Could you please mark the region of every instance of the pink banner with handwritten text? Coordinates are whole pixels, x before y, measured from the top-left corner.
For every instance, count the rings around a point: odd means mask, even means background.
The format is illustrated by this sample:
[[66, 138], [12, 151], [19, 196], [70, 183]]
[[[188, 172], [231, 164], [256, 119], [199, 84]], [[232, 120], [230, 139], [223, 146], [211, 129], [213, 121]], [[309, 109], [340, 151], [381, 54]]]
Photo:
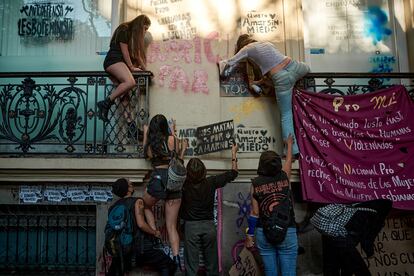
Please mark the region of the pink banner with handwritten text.
[[404, 86], [396, 86], [374, 92], [360, 95], [340, 96], [296, 90], [293, 96], [293, 110], [297, 140], [301, 155], [300, 162], [301, 179], [304, 198], [310, 201], [326, 203], [349, 203], [384, 198], [392, 200], [394, 208], [414, 210], [414, 103], [410, 98]]

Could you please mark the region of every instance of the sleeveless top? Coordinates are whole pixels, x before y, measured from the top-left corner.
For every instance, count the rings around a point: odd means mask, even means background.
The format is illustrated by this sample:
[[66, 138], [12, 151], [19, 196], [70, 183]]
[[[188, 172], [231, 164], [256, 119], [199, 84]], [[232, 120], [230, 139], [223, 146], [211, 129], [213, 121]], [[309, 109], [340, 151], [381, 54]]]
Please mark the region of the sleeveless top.
[[[151, 163], [154, 168], [163, 165], [169, 165], [171, 158], [171, 150], [169, 150], [168, 145], [168, 141], [169, 135], [165, 142], [164, 140], [163, 150], [165, 153], [165, 155], [154, 155], [151, 159]], [[148, 147], [146, 147], [146, 152], [148, 149]], [[175, 140], [175, 137], [174, 138]]]
[[[269, 215], [274, 206], [276, 206], [283, 200], [288, 196], [291, 196], [289, 185], [289, 181], [285, 172], [281, 171], [277, 176], [259, 176], [253, 179], [252, 178], [253, 192], [253, 198], [258, 201], [259, 209], [259, 223], [258, 227], [261, 227], [261, 218]], [[290, 213], [292, 218], [290, 227], [295, 226], [295, 218], [293, 204]]]

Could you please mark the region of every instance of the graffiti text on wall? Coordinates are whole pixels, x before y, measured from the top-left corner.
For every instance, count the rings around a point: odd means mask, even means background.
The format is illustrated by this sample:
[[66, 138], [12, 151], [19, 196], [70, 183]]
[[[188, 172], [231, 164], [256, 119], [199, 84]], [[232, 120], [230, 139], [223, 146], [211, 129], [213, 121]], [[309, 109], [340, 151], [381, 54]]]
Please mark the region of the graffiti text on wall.
[[396, 60], [395, 56], [385, 55], [376, 55], [369, 58], [369, 63], [372, 64], [372, 71], [370, 72], [377, 73], [390, 73], [394, 71], [394, 67], [396, 64]]
[[212, 32], [203, 39], [196, 37], [191, 40], [173, 40], [151, 43], [148, 53], [148, 63], [163, 62], [170, 61], [174, 64], [165, 64], [160, 67], [157, 78], [158, 80], [158, 84], [162, 87], [167, 86], [172, 90], [181, 89], [185, 92], [189, 92], [190, 90], [196, 93], [201, 92], [205, 94], [210, 93], [207, 85], [208, 75], [207, 71], [201, 68], [193, 71], [191, 78], [180, 64], [181, 63], [191, 64], [190, 63], [202, 64], [202, 48], [204, 48], [204, 55], [208, 62], [213, 64], [217, 63], [220, 58], [218, 55], [214, 55], [212, 49], [212, 42], [217, 39], [219, 36], [218, 32]]
[[31, 4], [23, 5], [20, 11], [22, 17], [18, 21], [18, 35], [22, 37], [43, 38], [66, 40], [72, 39], [74, 34], [73, 23], [73, 19], [66, 16], [73, 12], [73, 8], [71, 5], [50, 3], [33, 3]]
[[267, 129], [261, 128], [247, 128], [243, 126], [238, 126], [236, 133], [236, 141], [239, 147], [239, 152], [261, 152], [269, 150], [272, 150], [275, 142], [275, 138], [271, 136]]
[[247, 13], [246, 17], [242, 19], [241, 26], [249, 34], [263, 34], [270, 33], [276, 31], [280, 24], [281, 24], [281, 20], [277, 18], [276, 14], [272, 13], [273, 14], [252, 11]]

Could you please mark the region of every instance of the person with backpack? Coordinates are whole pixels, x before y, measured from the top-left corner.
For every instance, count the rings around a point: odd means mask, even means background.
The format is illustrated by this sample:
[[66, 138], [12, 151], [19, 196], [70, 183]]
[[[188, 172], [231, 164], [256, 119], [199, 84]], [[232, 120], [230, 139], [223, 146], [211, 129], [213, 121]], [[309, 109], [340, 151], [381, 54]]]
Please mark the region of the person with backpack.
[[182, 203], [180, 211], [180, 216], [184, 221], [184, 254], [186, 275], [192, 276], [197, 275], [200, 252], [204, 257], [206, 271], [207, 275], [219, 275], [218, 264], [217, 231], [214, 222], [214, 201], [216, 189], [224, 187], [228, 183], [234, 180], [238, 176], [237, 155], [238, 145], [233, 145], [231, 150], [232, 154], [232, 169], [218, 175], [206, 177], [206, 168], [203, 162], [198, 158], [194, 158], [190, 159], [187, 165], [187, 177], [184, 184], [183, 190]]
[[137, 197], [133, 197], [134, 189], [132, 182], [124, 178], [120, 178], [113, 183], [112, 188], [112, 193], [120, 198], [111, 206], [108, 212], [108, 221], [105, 228], [105, 250], [112, 255], [112, 262], [106, 275], [111, 276], [121, 276], [132, 269], [132, 261], [135, 259], [136, 266], [151, 266], [163, 276], [174, 275], [176, 267], [172, 259], [165, 254], [163, 250], [154, 248], [153, 243], [153, 237], [160, 238], [161, 235], [159, 231], [153, 229], [147, 224], [144, 213], [144, 199]]
[[[183, 144], [174, 134], [175, 130], [175, 122], [170, 130], [169, 124], [165, 116], [161, 114], [157, 114], [150, 121], [149, 127], [144, 126], [144, 154], [151, 162], [153, 169], [143, 197], [145, 204], [145, 214], [149, 224], [154, 229], [156, 229], [155, 219], [151, 208], [160, 200], [165, 200], [165, 222], [169, 241], [175, 263], [181, 269], [181, 263], [179, 253], [179, 236], [177, 228], [177, 222], [181, 201], [182, 192], [181, 190], [186, 174], [184, 170], [184, 175], [177, 175], [174, 169], [181, 165], [181, 169], [185, 169], [182, 161], [187, 145], [185, 140]], [[174, 189], [169, 189], [170, 180], [178, 180], [174, 182]], [[172, 167], [172, 160], [174, 164]]]
[[298, 250], [298, 245], [290, 182], [292, 162], [292, 150], [293, 138], [290, 134], [285, 142], [287, 147], [286, 159], [283, 165], [280, 157], [275, 151], [266, 151], [261, 154], [257, 171], [258, 177], [252, 179], [251, 196], [252, 194], [251, 207], [251, 211], [248, 221], [248, 227], [246, 230], [246, 247], [251, 247], [255, 244], [253, 237], [255, 236], [258, 249], [263, 261], [265, 275], [270, 276], [280, 275], [287, 276], [296, 275], [296, 265]]

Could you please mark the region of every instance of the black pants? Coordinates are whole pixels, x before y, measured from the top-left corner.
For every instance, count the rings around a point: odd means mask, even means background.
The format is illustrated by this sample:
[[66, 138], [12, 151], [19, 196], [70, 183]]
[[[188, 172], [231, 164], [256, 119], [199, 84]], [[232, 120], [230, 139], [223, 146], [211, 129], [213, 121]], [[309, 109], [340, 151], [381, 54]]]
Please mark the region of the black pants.
[[322, 235], [323, 261], [323, 270], [324, 276], [349, 276], [353, 275], [360, 276], [370, 276], [371, 274], [366, 265], [363, 259], [358, 251], [355, 246], [356, 246], [355, 242], [351, 241], [348, 239], [335, 239]]
[[218, 266], [217, 232], [213, 220], [203, 220], [201, 221], [185, 221], [185, 228], [184, 251], [185, 261], [186, 275], [191, 276], [197, 275], [197, 273], [199, 266], [199, 256], [201, 252], [204, 257], [205, 265], [207, 271], [207, 275], [212, 276], [219, 275]]
[[[137, 267], [148, 266], [160, 273], [160, 275], [165, 276], [174, 275], [176, 270], [176, 266], [172, 259], [168, 256], [162, 250], [158, 249], [154, 249], [152, 243], [146, 242], [143, 249], [142, 253], [138, 252], [135, 256], [135, 262]], [[124, 276], [122, 270], [121, 261], [119, 257], [113, 259], [111, 265], [108, 271], [108, 276]], [[124, 272], [131, 270], [131, 266], [132, 256], [127, 256], [124, 259]]]

